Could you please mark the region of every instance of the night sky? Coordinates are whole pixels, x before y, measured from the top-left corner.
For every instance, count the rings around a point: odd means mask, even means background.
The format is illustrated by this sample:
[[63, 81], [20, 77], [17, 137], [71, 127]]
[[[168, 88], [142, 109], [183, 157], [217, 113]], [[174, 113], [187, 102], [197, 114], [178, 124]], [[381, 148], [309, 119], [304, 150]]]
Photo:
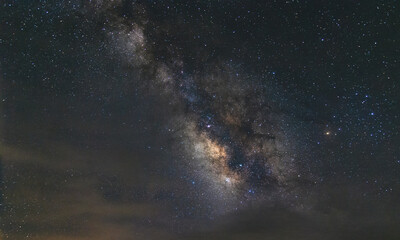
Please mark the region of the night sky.
[[202, 239], [307, 240], [399, 240], [400, 235], [400, 3], [394, 0], [366, 1], [290, 0], [190, 0], [113, 0], [29, 1], [0, 1], [0, 239], [65, 240], [198, 240]]

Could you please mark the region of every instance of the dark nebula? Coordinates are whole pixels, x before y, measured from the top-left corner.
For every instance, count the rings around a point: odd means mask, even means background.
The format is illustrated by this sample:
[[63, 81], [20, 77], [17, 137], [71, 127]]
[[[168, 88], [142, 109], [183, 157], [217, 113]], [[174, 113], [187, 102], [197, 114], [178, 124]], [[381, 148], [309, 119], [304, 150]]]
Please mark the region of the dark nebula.
[[4, 1], [0, 3], [0, 239], [70, 240], [105, 239], [305, 239], [400, 239], [400, 106], [400, 10], [400, 5], [395, 1], [185, 1], [72, 0], [68, 1]]

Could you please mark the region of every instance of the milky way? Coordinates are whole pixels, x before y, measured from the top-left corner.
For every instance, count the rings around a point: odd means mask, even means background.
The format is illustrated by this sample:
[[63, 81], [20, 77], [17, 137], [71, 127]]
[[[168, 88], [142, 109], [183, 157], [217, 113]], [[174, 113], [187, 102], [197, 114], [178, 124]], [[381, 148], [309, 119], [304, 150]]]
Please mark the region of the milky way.
[[[223, 200], [226, 206], [228, 202], [237, 201], [243, 204], [243, 200], [259, 197], [266, 190], [277, 187], [285, 187], [293, 178], [297, 178], [295, 138], [290, 139], [286, 131], [291, 127], [285, 126], [286, 116], [272, 103], [268, 96], [271, 92], [258, 80], [261, 76], [248, 76], [243, 67], [228, 60], [223, 59], [209, 63], [203, 69], [191, 71], [187, 69], [185, 61], [180, 58], [180, 52], [171, 44], [166, 46], [160, 42], [164, 41], [163, 36], [157, 36], [153, 39], [145, 34], [149, 32], [146, 14], [142, 12], [139, 20], [118, 17], [113, 15], [109, 16], [111, 20], [103, 29], [108, 32], [109, 41], [116, 46], [112, 49], [126, 65], [139, 69], [144, 80], [137, 82], [153, 90], [155, 94], [160, 94], [172, 105], [176, 105], [180, 110], [180, 114], [174, 117], [170, 124], [172, 131], [177, 128], [176, 135], [177, 141], [184, 144], [182, 151], [185, 152], [183, 159], [189, 175], [193, 174], [193, 184], [203, 182], [207, 186], [205, 191], [211, 191], [208, 195], [216, 195]], [[95, 5], [97, 11], [110, 11], [114, 5]], [[158, 59], [157, 52], [165, 50], [167, 51], [168, 59]], [[131, 9], [142, 9], [134, 4]], [[203, 48], [197, 51], [208, 51]], [[219, 199], [213, 199], [214, 204]], [[237, 210], [237, 204], [232, 206]]]

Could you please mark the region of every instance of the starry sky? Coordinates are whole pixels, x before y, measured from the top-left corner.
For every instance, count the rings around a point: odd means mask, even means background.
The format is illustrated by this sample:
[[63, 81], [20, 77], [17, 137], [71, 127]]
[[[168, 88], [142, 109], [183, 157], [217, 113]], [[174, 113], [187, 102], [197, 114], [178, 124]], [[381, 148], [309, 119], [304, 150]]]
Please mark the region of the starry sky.
[[268, 239], [275, 240], [400, 239], [400, 41], [400, 3], [394, 0], [367, 1], [287, 0], [246, 1], [230, 0], [123, 0], [17, 1], [3, 0], [0, 6], [0, 239], [65, 240], [127, 240]]

